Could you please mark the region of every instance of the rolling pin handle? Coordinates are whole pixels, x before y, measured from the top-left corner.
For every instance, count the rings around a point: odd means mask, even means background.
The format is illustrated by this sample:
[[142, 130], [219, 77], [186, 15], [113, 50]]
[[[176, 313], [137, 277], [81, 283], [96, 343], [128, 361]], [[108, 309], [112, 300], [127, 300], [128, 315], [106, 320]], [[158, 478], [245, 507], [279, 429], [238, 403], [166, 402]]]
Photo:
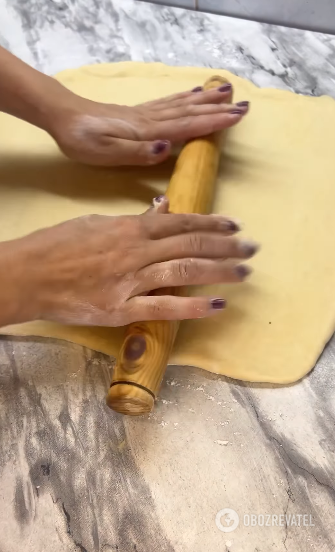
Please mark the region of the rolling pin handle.
[[135, 382], [127, 381], [118, 381], [111, 384], [107, 398], [107, 405], [112, 409], [120, 413], [135, 416], [141, 415], [149, 413], [153, 410], [155, 398], [154, 394], [148, 389]]

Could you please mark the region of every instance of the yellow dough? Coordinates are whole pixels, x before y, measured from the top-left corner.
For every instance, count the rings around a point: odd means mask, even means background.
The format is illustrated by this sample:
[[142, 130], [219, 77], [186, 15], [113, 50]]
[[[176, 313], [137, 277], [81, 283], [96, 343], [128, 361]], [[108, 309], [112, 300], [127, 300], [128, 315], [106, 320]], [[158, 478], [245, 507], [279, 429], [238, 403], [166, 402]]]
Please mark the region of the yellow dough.
[[[335, 306], [335, 101], [327, 97], [311, 98], [271, 89], [258, 89], [249, 82], [223, 71], [235, 87], [235, 100], [251, 100], [250, 114], [237, 126], [229, 131], [217, 187], [215, 211], [244, 221], [245, 235], [262, 243], [262, 250], [251, 263], [255, 270], [249, 282], [241, 285], [220, 285], [202, 289], [201, 294], [227, 298], [229, 308], [214, 318], [182, 322], [170, 362], [197, 366], [210, 371], [243, 380], [285, 383], [298, 380], [312, 368], [334, 330]], [[146, 209], [154, 196], [164, 192], [173, 168], [172, 162], [159, 167], [104, 169], [81, 166], [65, 159], [47, 134], [23, 122], [3, 114], [0, 118], [0, 170], [1, 240], [16, 238], [36, 229], [89, 213], [114, 214], [141, 213]], [[120, 63], [86, 67], [61, 73], [58, 79], [76, 93], [98, 101], [131, 105], [192, 88], [202, 83], [218, 70], [168, 67], [160, 64]], [[115, 356], [121, 344], [124, 329], [70, 327], [38, 322], [4, 328], [2, 334], [51, 336], [69, 340]]]

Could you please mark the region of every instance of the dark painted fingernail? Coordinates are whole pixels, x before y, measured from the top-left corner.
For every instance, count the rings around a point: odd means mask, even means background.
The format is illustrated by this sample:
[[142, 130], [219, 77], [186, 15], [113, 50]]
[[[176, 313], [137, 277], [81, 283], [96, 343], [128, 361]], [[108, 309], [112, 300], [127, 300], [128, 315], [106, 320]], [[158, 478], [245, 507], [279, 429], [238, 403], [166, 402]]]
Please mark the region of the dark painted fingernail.
[[168, 147], [169, 143], [168, 141], [157, 141], [159, 142], [155, 142], [153, 146], [152, 151], [154, 154], [158, 154], [161, 153]]
[[252, 270], [252, 268], [246, 265], [239, 265], [235, 267], [234, 270], [238, 277], [239, 277], [242, 279], [244, 279], [251, 274]]
[[164, 195], [162, 195], [155, 197], [153, 200], [153, 202], [157, 203], [161, 203], [163, 201], [165, 197]]
[[241, 110], [235, 109], [231, 111], [230, 110], [230, 114], [242, 115], [244, 112]]
[[226, 301], [223, 299], [212, 299], [211, 301], [211, 305], [212, 309], [216, 310], [220, 310], [224, 309], [226, 305]]
[[240, 243], [240, 247], [243, 254], [246, 258], [249, 258], [255, 255], [255, 254], [259, 249], [259, 245], [254, 242], [250, 241], [241, 241]]
[[229, 83], [223, 85], [218, 88], [218, 91], [223, 92], [227, 92], [231, 90], [232, 89], [232, 85]]
[[228, 231], [233, 232], [237, 232], [241, 230], [241, 228], [236, 222], [232, 220], [228, 220], [227, 222], [226, 220], [226, 226], [228, 230]]
[[237, 102], [236, 105], [236, 106], [241, 107], [249, 107], [250, 102], [248, 101], [239, 101], [241, 102]]
[[203, 87], [202, 86], [198, 86], [196, 87], [191, 91], [194, 92], [199, 92], [203, 91]]

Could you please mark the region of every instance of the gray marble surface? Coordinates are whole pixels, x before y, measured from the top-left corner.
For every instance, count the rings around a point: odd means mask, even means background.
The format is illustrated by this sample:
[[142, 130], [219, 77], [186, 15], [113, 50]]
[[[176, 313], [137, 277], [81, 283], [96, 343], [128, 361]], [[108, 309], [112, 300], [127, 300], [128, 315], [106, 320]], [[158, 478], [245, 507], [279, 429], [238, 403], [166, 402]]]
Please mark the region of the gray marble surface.
[[309, 29], [313, 31], [335, 33], [335, 3], [331, 0], [282, 0], [279, 2], [275, 0], [237, 0], [146, 0], [152, 3], [168, 5], [198, 10], [200, 11], [258, 21], [278, 25], [282, 25], [304, 29]]
[[[169, 367], [154, 414], [140, 419], [130, 419], [112, 413], [103, 403], [111, 376], [112, 360], [69, 343], [32, 339], [1, 338], [0, 349], [0, 552], [64, 552], [70, 551], [93, 552], [286, 552], [332, 552], [335, 548], [335, 461], [335, 394], [334, 371], [335, 341], [331, 341], [314, 370], [301, 382], [287, 387], [247, 384], [211, 375], [194, 368]], [[262, 86], [287, 88], [306, 95], [335, 94], [335, 37], [156, 6], [131, 0], [0, 0], [0, 42], [32, 65], [48, 73], [83, 64], [123, 60], [162, 61], [170, 64], [224, 67]], [[243, 517], [253, 515], [273, 516], [309, 516], [299, 526], [271, 518], [272, 526], [245, 526]], [[232, 532], [221, 532], [215, 523], [216, 513], [225, 508], [237, 510], [241, 524]]]

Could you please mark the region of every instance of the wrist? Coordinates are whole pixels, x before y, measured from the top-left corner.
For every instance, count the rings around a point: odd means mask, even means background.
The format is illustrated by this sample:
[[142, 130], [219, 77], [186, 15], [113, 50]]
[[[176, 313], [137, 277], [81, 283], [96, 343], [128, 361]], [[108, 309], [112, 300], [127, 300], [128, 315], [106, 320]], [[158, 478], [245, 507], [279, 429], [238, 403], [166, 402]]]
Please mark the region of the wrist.
[[31, 120], [28, 121], [49, 133], [53, 137], [55, 137], [57, 127], [67, 114], [74, 111], [76, 102], [76, 95], [69, 90], [56, 80], [56, 79], [42, 75], [43, 79], [43, 86], [40, 90], [39, 93], [34, 96], [33, 105], [31, 109]]
[[81, 116], [89, 111], [90, 104], [93, 103], [86, 99], [77, 95], [65, 87], [60, 83], [53, 79], [56, 84], [52, 94], [43, 109], [43, 129], [49, 133], [57, 143], [62, 142], [74, 128]]
[[62, 85], [55, 79], [40, 72], [26, 64], [4, 49], [0, 47], [0, 110], [8, 114], [23, 120], [52, 134], [52, 130], [59, 113], [65, 110], [66, 106], [75, 105], [75, 101], [76, 95]]

